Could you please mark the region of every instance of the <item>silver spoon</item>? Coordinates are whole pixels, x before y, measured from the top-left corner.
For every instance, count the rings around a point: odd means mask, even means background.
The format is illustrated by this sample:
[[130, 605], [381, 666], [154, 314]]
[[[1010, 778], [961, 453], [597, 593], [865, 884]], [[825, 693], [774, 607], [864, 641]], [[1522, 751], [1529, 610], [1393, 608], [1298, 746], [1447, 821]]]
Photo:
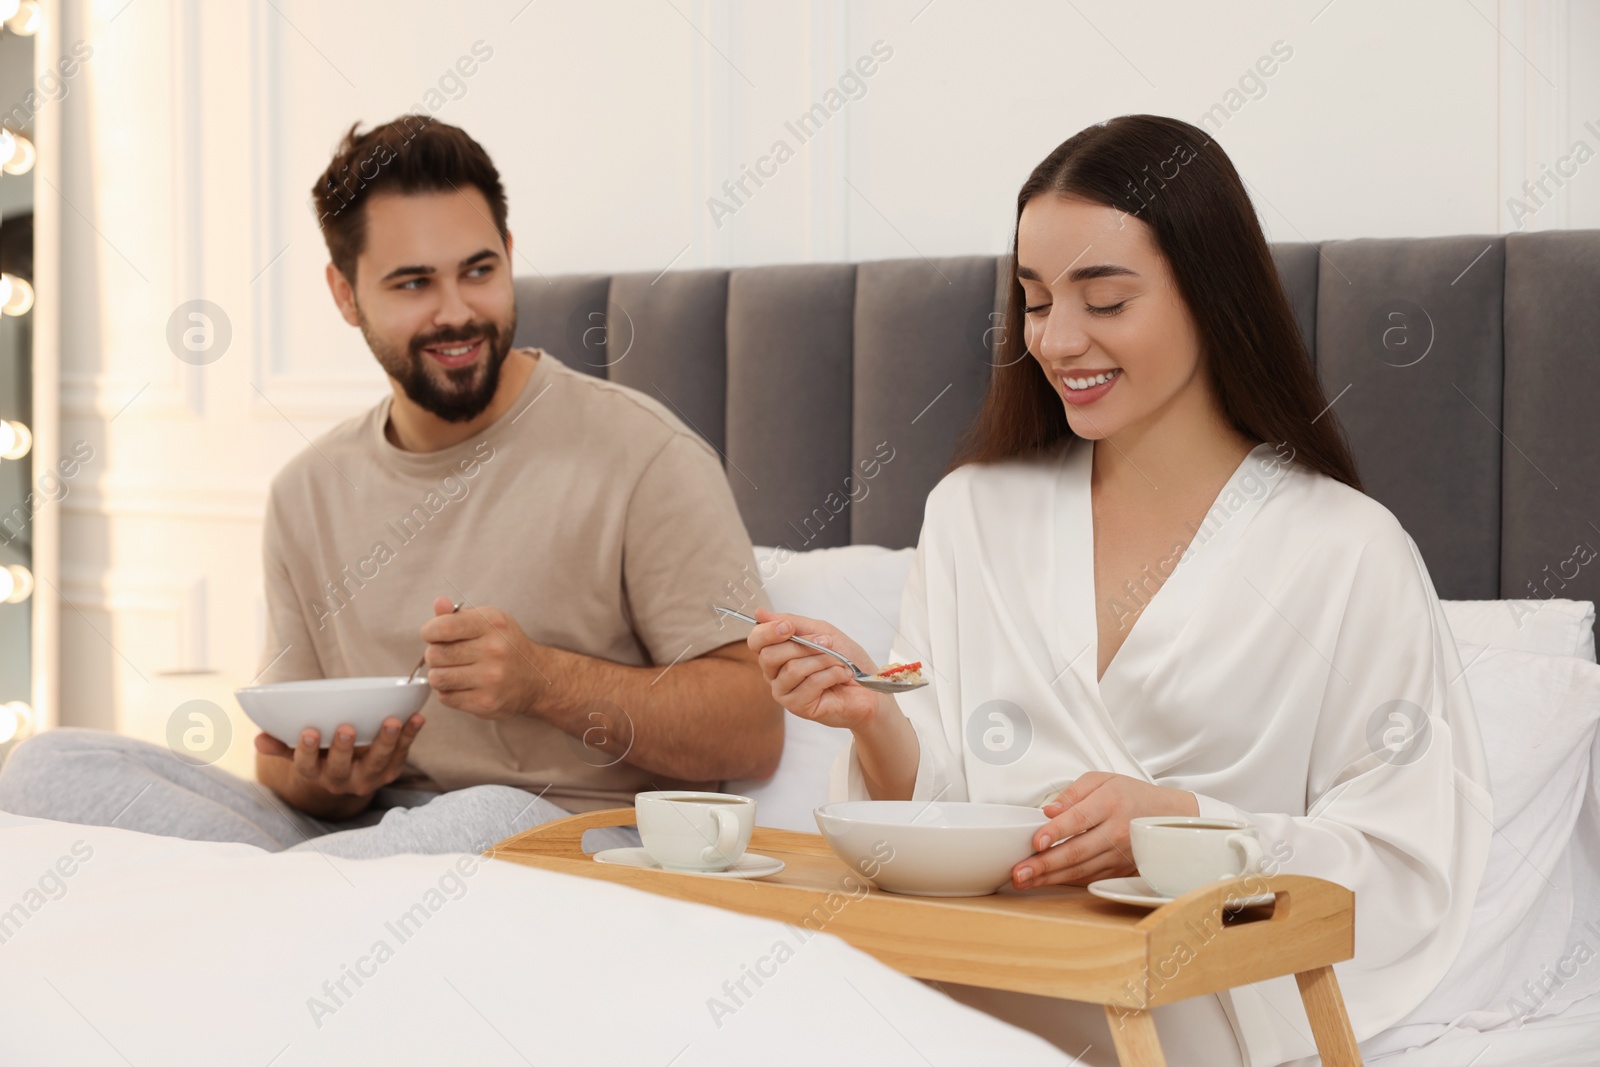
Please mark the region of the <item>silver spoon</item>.
[[[833, 657], [850, 669], [857, 684], [870, 690], [893, 695], [913, 691], [928, 684], [926, 680], [911, 682], [900, 682], [871, 675], [862, 671], [851, 661], [840, 653], [797, 636], [789, 636], [789, 640]], [[718, 605], [714, 608], [720, 614], [753, 624], [759, 625], [758, 620], [735, 610]]]
[[[418, 662], [407, 679], [408, 684], [415, 680], [416, 673], [424, 666], [426, 653], [426, 647], [423, 656], [419, 658]], [[452, 614], [459, 612], [464, 602], [454, 602], [451, 613]]]

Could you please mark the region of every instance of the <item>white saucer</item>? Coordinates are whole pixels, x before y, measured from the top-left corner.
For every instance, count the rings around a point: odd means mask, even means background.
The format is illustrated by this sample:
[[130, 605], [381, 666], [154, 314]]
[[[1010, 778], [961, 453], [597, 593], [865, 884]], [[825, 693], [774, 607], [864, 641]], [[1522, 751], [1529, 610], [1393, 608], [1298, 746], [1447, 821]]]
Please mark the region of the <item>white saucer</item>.
[[[675, 872], [707, 875], [715, 877], [744, 879], [766, 877], [782, 871], [786, 865], [782, 860], [747, 851], [728, 869], [720, 871], [679, 871]], [[600, 851], [593, 854], [593, 859], [597, 862], [656, 870], [666, 870], [642, 847], [619, 847]]]
[[[1144, 907], [1162, 907], [1178, 898], [1158, 894], [1142, 877], [1135, 877], [1103, 879], [1091, 883], [1086, 887], [1090, 893], [1099, 897], [1121, 903]], [[1237, 908], [1273, 903], [1275, 895], [1270, 893], [1229, 900], [1227, 903]]]

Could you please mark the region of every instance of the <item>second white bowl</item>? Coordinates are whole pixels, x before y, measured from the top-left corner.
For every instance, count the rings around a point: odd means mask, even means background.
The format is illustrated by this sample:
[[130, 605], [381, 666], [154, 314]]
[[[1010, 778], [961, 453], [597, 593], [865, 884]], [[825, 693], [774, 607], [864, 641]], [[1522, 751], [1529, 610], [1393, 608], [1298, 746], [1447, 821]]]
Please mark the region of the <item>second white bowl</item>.
[[1015, 805], [912, 801], [847, 801], [820, 806], [813, 812], [821, 833], [838, 856], [854, 870], [885, 891], [909, 895], [943, 897], [990, 895], [1009, 882], [1012, 866], [1033, 853], [1032, 836], [1047, 820], [1041, 809]]

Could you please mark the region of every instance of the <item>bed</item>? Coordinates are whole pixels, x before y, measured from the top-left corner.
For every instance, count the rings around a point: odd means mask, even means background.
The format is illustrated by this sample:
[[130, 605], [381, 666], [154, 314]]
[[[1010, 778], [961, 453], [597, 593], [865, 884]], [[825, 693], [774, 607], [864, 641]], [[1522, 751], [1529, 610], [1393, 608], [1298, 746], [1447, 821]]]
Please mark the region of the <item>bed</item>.
[[[854, 1062], [1072, 1064], [1073, 1055], [953, 1001], [826, 934], [813, 938], [732, 1018], [714, 1019], [706, 1002], [789, 931], [777, 923], [467, 855], [348, 861], [0, 816], [0, 1044], [7, 1064], [481, 1062], [693, 1064]], [[1588, 459], [1590, 399], [1600, 395], [1600, 233], [1564, 233], [1280, 245], [1273, 251], [1326, 387], [1351, 435], [1369, 491], [1397, 514], [1420, 548], [1449, 614], [1494, 750], [1498, 863], [1457, 980], [1363, 1049], [1370, 1062], [1403, 1066], [1593, 1063], [1600, 1029], [1600, 964], [1568, 965], [1579, 942], [1600, 952], [1600, 668], [1594, 664], [1593, 605], [1600, 583], [1591, 543], [1600, 546], [1600, 473]], [[758, 551], [760, 573], [778, 608], [832, 619], [876, 654], [886, 651], [924, 500], [983, 395], [996, 339], [1000, 264], [993, 256], [518, 280], [519, 342], [660, 399], [716, 448]], [[840, 737], [791, 717], [781, 769], [771, 780], [726, 785], [759, 798], [762, 824], [809, 831]], [[1528, 1004], [1516, 1001], [1524, 979], [1548, 986]]]

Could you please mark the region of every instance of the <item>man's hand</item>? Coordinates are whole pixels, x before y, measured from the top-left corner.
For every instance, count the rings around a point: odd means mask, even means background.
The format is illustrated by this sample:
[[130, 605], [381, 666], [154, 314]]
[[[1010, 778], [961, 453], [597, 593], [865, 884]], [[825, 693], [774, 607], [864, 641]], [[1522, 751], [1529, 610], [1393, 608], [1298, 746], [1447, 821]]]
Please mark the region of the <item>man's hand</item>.
[[443, 704], [483, 719], [506, 719], [529, 713], [545, 680], [535, 662], [541, 650], [504, 611], [491, 607], [472, 607], [453, 613], [454, 604], [442, 596], [434, 602], [435, 617], [422, 626], [421, 636], [428, 644], [425, 655], [429, 683]]
[[254, 747], [263, 759], [258, 759], [258, 778], [297, 808], [313, 816], [328, 819], [349, 818], [365, 808], [376, 791], [394, 780], [402, 773], [409, 747], [426, 720], [419, 714], [413, 714], [404, 726], [396, 716], [385, 719], [374, 743], [357, 749], [354, 744], [355, 728], [347, 723], [338, 727], [327, 751], [320, 750], [320, 733], [312, 727], [302, 732], [294, 749], [265, 733], [257, 734]]

